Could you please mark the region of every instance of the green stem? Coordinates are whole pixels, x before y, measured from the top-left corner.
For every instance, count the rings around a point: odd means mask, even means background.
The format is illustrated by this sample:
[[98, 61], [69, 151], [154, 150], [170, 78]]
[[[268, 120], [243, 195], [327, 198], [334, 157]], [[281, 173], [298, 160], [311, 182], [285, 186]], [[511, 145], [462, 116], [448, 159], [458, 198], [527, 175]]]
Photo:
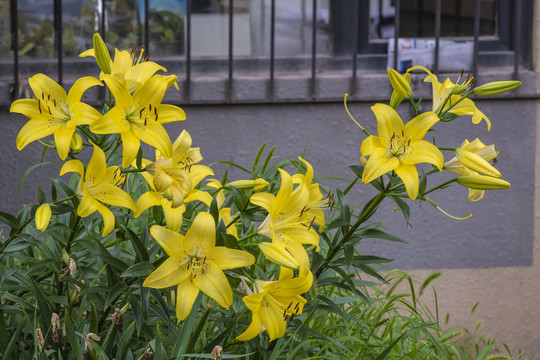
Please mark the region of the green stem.
[[418, 113], [418, 109], [412, 97], [413, 96], [409, 97], [410, 102], [412, 107], [413, 107], [415, 115], [415, 117], [419, 115]]
[[238, 239], [238, 242], [246, 240], [254, 237], [258, 235], [258, 233], [256, 232], [254, 233], [253, 233]]
[[122, 170], [122, 172], [123, 174], [128, 173], [136, 173], [147, 172], [147, 169], [145, 168], [141, 169], [136, 169]]
[[389, 182], [383, 191], [379, 193], [375, 199], [371, 203], [358, 217], [354, 225], [351, 226], [347, 232], [333, 249], [329, 252], [324, 261], [315, 273], [315, 278], [319, 277], [322, 272], [329, 263], [330, 263], [341, 248], [344, 243], [351, 237], [361, 224], [370, 218], [373, 213], [381, 203], [386, 196], [391, 184]]
[[439, 112], [439, 118], [441, 118], [454, 107], [466, 98], [472, 93], [472, 89], [471, 89], [460, 97], [455, 103], [451, 104], [450, 105], [448, 108], [443, 111], [444, 107], [449, 99], [450, 99], [452, 95], [450, 94], [445, 101]]
[[420, 195], [422, 196], [426, 195], [434, 191], [452, 183], [458, 180], [456, 179], [458, 178], [454, 178], [436, 186], [433, 188], [427, 191]]
[[439, 150], [448, 151], [450, 151], [455, 152], [456, 148], [439, 147], [438, 147]]

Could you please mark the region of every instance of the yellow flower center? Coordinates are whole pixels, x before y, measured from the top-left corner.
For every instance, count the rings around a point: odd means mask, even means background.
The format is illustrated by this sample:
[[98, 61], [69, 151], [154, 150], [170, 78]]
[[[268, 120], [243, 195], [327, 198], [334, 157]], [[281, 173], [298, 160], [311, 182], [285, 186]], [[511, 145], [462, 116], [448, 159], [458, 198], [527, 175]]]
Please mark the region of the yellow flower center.
[[396, 157], [400, 161], [405, 158], [409, 156], [412, 151], [411, 141], [409, 137], [405, 136], [403, 130], [401, 134], [402, 135], [394, 133], [390, 139], [388, 146], [387, 153], [387, 158]]
[[127, 112], [125, 118], [130, 124], [138, 126], [139, 128], [143, 128], [147, 126], [148, 122], [153, 120], [158, 122], [158, 116], [157, 107], [153, 106], [149, 103], [147, 106], [143, 106], [140, 104], [135, 104], [131, 111]]
[[68, 104], [63, 101], [58, 100], [51, 96], [51, 94], [46, 94], [42, 92], [41, 97], [37, 99], [38, 107], [40, 114], [49, 114], [56, 122], [60, 122], [64, 124], [71, 120], [71, 113], [70, 115]]
[[206, 274], [208, 271], [208, 264], [206, 261], [207, 257], [205, 255], [201, 260], [201, 258], [194, 256], [196, 257], [191, 257], [187, 264], [187, 270], [191, 270], [193, 280], [198, 274]]

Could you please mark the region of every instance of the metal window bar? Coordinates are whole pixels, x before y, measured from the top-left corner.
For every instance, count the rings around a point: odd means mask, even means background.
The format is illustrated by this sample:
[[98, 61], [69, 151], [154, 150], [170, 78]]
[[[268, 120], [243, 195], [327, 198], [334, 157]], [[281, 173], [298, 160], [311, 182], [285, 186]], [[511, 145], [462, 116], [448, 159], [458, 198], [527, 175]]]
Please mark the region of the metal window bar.
[[[353, 0], [352, 5], [351, 30], [352, 28], [350, 52], [352, 56], [352, 69], [350, 90], [353, 95], [357, 90], [358, 60], [359, 51], [363, 53], [380, 48], [371, 44], [369, 40], [369, 34], [364, 23], [369, 22], [369, 16], [365, 3], [360, 0]], [[499, 4], [505, 4], [505, 9], [510, 9], [511, 14], [505, 14], [502, 19], [500, 13], [498, 18], [504, 20], [505, 24], [512, 24], [507, 29], [505, 34], [500, 34], [501, 39], [510, 39], [513, 52], [513, 77], [518, 78], [522, 47], [529, 40], [523, 40], [524, 31], [522, 15], [522, 10], [524, 6], [531, 8], [532, 0], [524, 4], [520, 1], [500, 0]], [[17, 0], [10, 0], [10, 20], [11, 48], [13, 52], [13, 80], [10, 89], [12, 99], [16, 99], [20, 93], [20, 54], [18, 33], [19, 29], [18, 18], [19, 12]], [[55, 53], [57, 57], [58, 83], [63, 84], [65, 68], [63, 50], [63, 39], [62, 0], [54, 0]], [[191, 31], [192, 10], [193, 0], [186, 0], [186, 8], [185, 29], [186, 33], [185, 56], [185, 67], [186, 75], [184, 100], [191, 102], [192, 68]], [[312, 0], [311, 76], [309, 81], [308, 100], [317, 100], [317, 11], [318, 5], [317, 0]], [[270, 52], [269, 57], [270, 69], [267, 95], [270, 101], [275, 101], [276, 41], [276, 0], [271, 0], [270, 29]], [[227, 67], [228, 73], [225, 97], [227, 102], [232, 102], [234, 90], [233, 67], [235, 59], [233, 41], [234, 0], [228, 0], [228, 24], [229, 28], [228, 39], [228, 58]], [[475, 0], [474, 4], [473, 49], [473, 74], [477, 76], [479, 64], [481, 59], [480, 28], [480, 0]], [[435, 40], [434, 59], [434, 73], [439, 70], [440, 61], [441, 15], [442, 0], [435, 0], [435, 19], [434, 36]], [[400, 0], [394, 0], [395, 11], [394, 24], [394, 53], [393, 64], [397, 68], [399, 55], [398, 42], [400, 34]], [[144, 0], [144, 44], [146, 49], [150, 52], [149, 5], [149, 0]], [[107, 25], [106, 12], [107, 0], [100, 0], [98, 4], [100, 16], [99, 23], [99, 31], [105, 39]], [[379, 19], [381, 19], [381, 3], [379, 0]], [[532, 18], [527, 18], [530, 23]], [[512, 32], [510, 37], [507, 32]]]

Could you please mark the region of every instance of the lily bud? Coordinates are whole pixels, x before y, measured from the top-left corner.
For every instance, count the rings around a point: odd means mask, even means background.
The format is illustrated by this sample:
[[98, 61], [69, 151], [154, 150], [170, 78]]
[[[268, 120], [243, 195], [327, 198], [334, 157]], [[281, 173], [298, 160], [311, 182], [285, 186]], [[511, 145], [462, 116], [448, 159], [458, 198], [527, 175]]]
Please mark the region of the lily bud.
[[93, 38], [93, 43], [95, 58], [99, 68], [103, 71], [104, 74], [111, 74], [111, 60], [109, 52], [104, 42], [99, 33], [94, 33]]
[[465, 167], [475, 172], [497, 178], [502, 177], [501, 173], [480, 156], [472, 152], [458, 148], [454, 151], [460, 163]]
[[49, 224], [52, 212], [51, 211], [50, 205], [47, 203], [43, 203], [45, 204], [40, 205], [35, 214], [35, 221], [37, 230], [41, 232], [45, 231]]
[[295, 258], [283, 247], [269, 242], [263, 242], [259, 244], [260, 251], [262, 251], [266, 258], [277, 265], [292, 269], [299, 269], [299, 264]]
[[404, 100], [404, 97], [397, 92], [395, 91], [393, 91], [391, 97], [389, 105], [391, 107], [394, 109]]
[[263, 178], [259, 178], [255, 180], [239, 180], [228, 183], [223, 186], [225, 189], [230, 190], [231, 186], [236, 188], [241, 191], [248, 191], [253, 189], [255, 192], [259, 192], [264, 191], [268, 188], [269, 184]]
[[412, 96], [412, 91], [410, 87], [410, 74], [401, 75], [400, 73], [393, 69], [388, 69], [388, 76], [394, 91], [405, 98], [408, 98]]
[[81, 137], [78, 133], [74, 133], [71, 139], [71, 143], [70, 146], [73, 152], [75, 153], [79, 153], [82, 149], [83, 142]]
[[454, 95], [460, 95], [467, 91], [468, 87], [463, 85], [458, 85], [453, 88], [452, 93]]
[[520, 81], [498, 81], [496, 82], [491, 82], [480, 86], [473, 89], [472, 93], [476, 95], [487, 95], [485, 96], [495, 95], [510, 91], [522, 85]]
[[470, 189], [483, 190], [490, 190], [505, 189], [510, 188], [510, 183], [501, 179], [495, 178], [490, 176], [474, 175], [464, 176], [457, 177], [457, 182], [461, 185], [466, 187]]

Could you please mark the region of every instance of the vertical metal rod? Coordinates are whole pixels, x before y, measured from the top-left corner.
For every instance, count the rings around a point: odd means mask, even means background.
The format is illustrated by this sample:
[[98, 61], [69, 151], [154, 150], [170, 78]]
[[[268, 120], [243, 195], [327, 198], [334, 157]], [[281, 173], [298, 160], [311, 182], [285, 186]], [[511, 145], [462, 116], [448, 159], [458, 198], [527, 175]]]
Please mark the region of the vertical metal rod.
[[149, 41], [150, 36], [149, 25], [149, 0], [144, 0], [144, 45], [145, 51], [149, 53], [150, 52]]
[[434, 60], [433, 71], [436, 75], [439, 70], [439, 60], [440, 42], [441, 20], [441, 0], [436, 0], [435, 7], [435, 24], [434, 33], [435, 41]]
[[520, 35], [519, 30], [520, 32], [521, 16], [521, 0], [517, 0], [515, 3], [515, 11], [513, 24], [514, 28], [513, 27], [514, 59], [514, 72], [513, 74], [514, 80], [518, 80], [519, 70], [519, 64], [520, 42]]
[[106, 6], [106, 0], [101, 0], [101, 12], [100, 27], [100, 31], [103, 39], [106, 43], [106, 30], [105, 26], [106, 26], [105, 20]]
[[271, 0], [271, 7], [270, 30], [270, 72], [269, 91], [270, 99], [274, 101], [274, 88], [275, 54], [275, 0]]
[[312, 15], [312, 43], [311, 66], [311, 85], [310, 94], [313, 99], [315, 99], [316, 87], [316, 44], [317, 36], [316, 38], [317, 22], [316, 14], [317, 10], [317, 0], [313, 0]]
[[473, 60], [473, 76], [478, 77], [478, 67], [479, 47], [479, 43], [480, 21], [480, 0], [475, 0], [474, 21], [474, 37]]
[[55, 42], [57, 53], [57, 64], [58, 78], [58, 82], [62, 87], [63, 83], [63, 40], [62, 31], [63, 27], [62, 20], [62, 0], [54, 0], [54, 24], [55, 38]]
[[192, 0], [187, 0], [186, 7], [186, 67], [186, 75], [185, 88], [184, 92], [186, 101], [190, 102], [191, 78], [191, 20], [192, 4]]
[[18, 11], [17, 0], [10, 0], [10, 16], [11, 46], [14, 56], [13, 89], [11, 96], [12, 100], [14, 100], [18, 97], [19, 83], [19, 55], [18, 32]]
[[352, 82], [350, 91], [351, 95], [355, 95], [357, 88], [356, 84], [357, 78], [357, 64], [358, 46], [359, 18], [359, 0], [353, 0], [353, 11], [352, 15], [353, 17], [353, 22], [352, 26], [353, 30], [352, 39]]
[[228, 101], [230, 101], [232, 97], [233, 70], [233, 9], [233, 0], [229, 0], [229, 24], [228, 59], [228, 75], [227, 92], [226, 96]]
[[400, 22], [400, 0], [395, 0], [395, 7], [394, 28], [394, 52], [393, 65], [394, 69], [398, 70], [398, 45]]

